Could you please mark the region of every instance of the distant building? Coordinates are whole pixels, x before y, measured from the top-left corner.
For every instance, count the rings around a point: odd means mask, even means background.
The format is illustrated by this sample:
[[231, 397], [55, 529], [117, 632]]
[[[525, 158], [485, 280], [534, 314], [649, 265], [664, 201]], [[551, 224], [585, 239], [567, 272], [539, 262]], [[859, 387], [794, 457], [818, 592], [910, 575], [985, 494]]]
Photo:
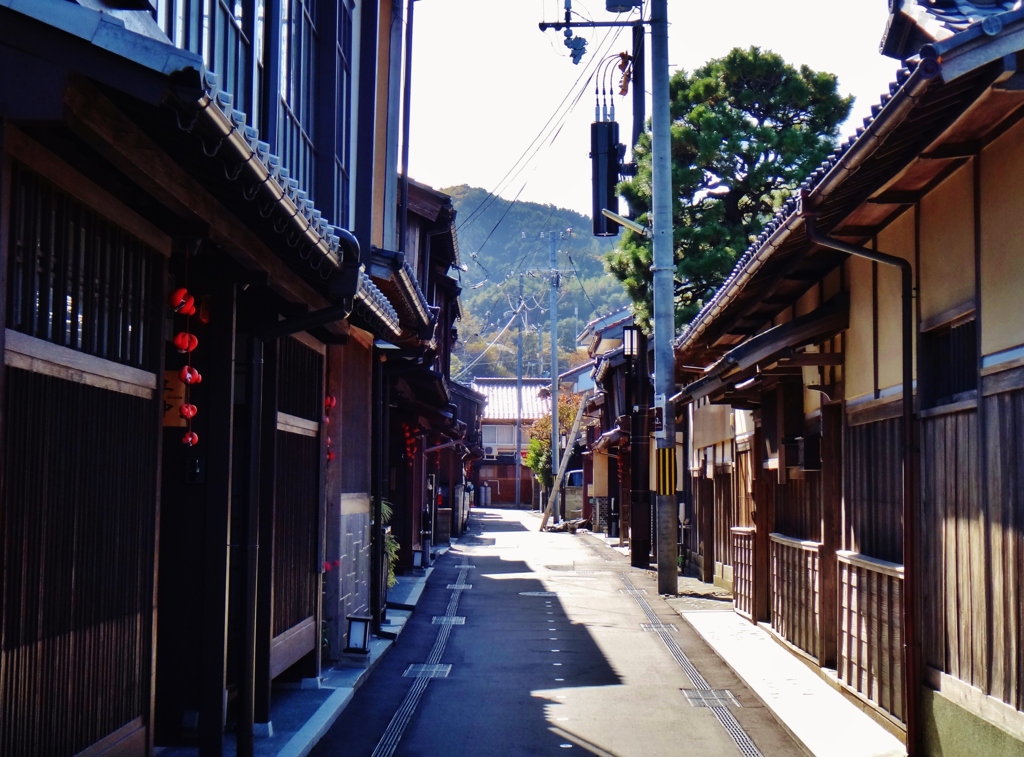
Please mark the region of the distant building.
[[[478, 486], [486, 483], [490, 488], [490, 496], [492, 504], [530, 504], [535, 502], [539, 492], [532, 470], [522, 465], [520, 471], [520, 503], [515, 502], [516, 426], [518, 409], [517, 390], [517, 378], [476, 378], [471, 385], [474, 390], [485, 396], [487, 400], [482, 419], [482, 442], [484, 457], [477, 464]], [[526, 431], [537, 418], [550, 416], [550, 379], [524, 378], [522, 382], [522, 414], [521, 453], [525, 455], [530, 441]]]

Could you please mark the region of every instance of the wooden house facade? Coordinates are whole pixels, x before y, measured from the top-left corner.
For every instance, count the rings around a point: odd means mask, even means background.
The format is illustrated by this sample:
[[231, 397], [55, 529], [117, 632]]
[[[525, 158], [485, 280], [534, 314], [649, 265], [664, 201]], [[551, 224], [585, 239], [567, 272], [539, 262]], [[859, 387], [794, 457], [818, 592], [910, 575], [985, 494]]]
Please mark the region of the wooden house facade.
[[[381, 615], [385, 600], [381, 510], [389, 470], [380, 461], [388, 423], [386, 355], [392, 346], [436, 357], [449, 351], [458, 310], [454, 283], [428, 269], [420, 281], [449, 294], [428, 300], [405, 266], [375, 270], [377, 250], [405, 250], [400, 226], [419, 190], [405, 192], [395, 167], [400, 78], [402, 3], [284, 0], [115, 2], [111, 0], [0, 0], [0, 351], [0, 682], [0, 754], [152, 754], [156, 745], [197, 745], [202, 756], [222, 754], [226, 728], [236, 731], [239, 755], [252, 754], [254, 739], [271, 733], [275, 682], [318, 679], [323, 663], [346, 648], [348, 615]], [[421, 233], [439, 267], [458, 261], [451, 224], [447, 234]]]
[[[461, 268], [455, 222], [456, 214], [450, 196], [410, 180], [403, 193], [409, 198], [405, 207], [399, 206], [402, 251], [395, 252], [374, 248], [370, 273], [396, 304], [403, 333], [379, 342], [382, 400], [382, 495], [394, 511], [390, 526], [399, 543], [398, 566], [401, 571], [430, 565], [433, 544], [447, 542], [453, 532], [460, 533], [467, 514], [463, 500], [467, 466], [480, 452], [474, 449], [479, 435], [482, 398], [467, 387], [457, 387], [450, 379], [450, 355], [458, 336], [455, 324], [461, 314], [458, 296], [462, 288], [452, 274]], [[458, 522], [456, 512], [464, 514]]]
[[[679, 409], [692, 417], [692, 463], [697, 535], [714, 562], [728, 535], [736, 611], [764, 625], [812, 667], [834, 669], [838, 687], [906, 740], [910, 754], [1018, 754], [1024, 746], [1024, 618], [1020, 593], [1024, 584], [1024, 453], [1024, 311], [1018, 291], [1024, 279], [1021, 221], [1024, 204], [1024, 96], [1018, 85], [1024, 47], [1024, 13], [999, 3], [923, 3], [894, 4], [882, 48], [907, 65], [864, 127], [815, 171], [740, 259], [730, 278], [676, 342], [677, 365], [706, 366], [703, 373], [683, 375]], [[720, 475], [723, 489], [744, 498], [743, 506], [718, 507]]]

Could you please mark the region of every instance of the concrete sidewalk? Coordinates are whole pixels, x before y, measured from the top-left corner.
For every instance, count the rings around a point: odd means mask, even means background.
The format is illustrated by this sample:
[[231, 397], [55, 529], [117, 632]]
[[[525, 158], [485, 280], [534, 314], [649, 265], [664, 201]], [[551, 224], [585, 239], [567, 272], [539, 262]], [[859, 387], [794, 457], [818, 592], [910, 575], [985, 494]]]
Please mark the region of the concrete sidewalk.
[[[382, 637], [372, 636], [369, 646], [369, 657], [365, 665], [349, 666], [339, 663], [322, 671], [321, 677], [298, 684], [275, 686], [272, 697], [271, 714], [271, 728], [255, 739], [255, 757], [305, 757], [333, 724], [351, 700], [355, 692], [368, 678], [400, 634], [421, 596], [433, 568], [428, 568], [418, 575], [397, 576], [398, 583], [388, 591], [386, 621], [382, 626]], [[157, 747], [153, 752], [161, 757], [198, 757], [198, 747]], [[237, 750], [236, 736], [232, 731], [224, 734], [224, 757], [235, 757]], [[439, 555], [448, 549], [445, 544]]]
[[[665, 600], [699, 635], [768, 708], [783, 727], [808, 753], [818, 757], [906, 757], [905, 745], [795, 656], [789, 652], [763, 628], [749, 622], [734, 612], [730, 593], [691, 576], [679, 576], [679, 595]], [[618, 538], [610, 539], [602, 534], [592, 534], [604, 542], [607, 547], [621, 554], [628, 554], [628, 548], [620, 547]]]
[[783, 647], [765, 630], [751, 623], [732, 611], [694, 611], [678, 610], [680, 614], [773, 713], [786, 730], [811, 754], [817, 757], [903, 757], [907, 751], [901, 742]]

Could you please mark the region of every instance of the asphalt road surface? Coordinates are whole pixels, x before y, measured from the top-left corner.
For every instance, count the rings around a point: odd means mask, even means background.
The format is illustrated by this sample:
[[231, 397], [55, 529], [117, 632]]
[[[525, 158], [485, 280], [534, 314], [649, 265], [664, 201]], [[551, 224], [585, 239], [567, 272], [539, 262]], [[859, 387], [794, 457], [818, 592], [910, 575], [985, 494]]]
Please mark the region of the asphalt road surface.
[[367, 755], [476, 756], [587, 754], [620, 757], [671, 755], [804, 755], [772, 716], [657, 593], [654, 573], [629, 567], [629, 560], [588, 534], [538, 533], [539, 516], [524, 511], [474, 509], [468, 533], [437, 561], [415, 612], [397, 641], [312, 753], [318, 757]]

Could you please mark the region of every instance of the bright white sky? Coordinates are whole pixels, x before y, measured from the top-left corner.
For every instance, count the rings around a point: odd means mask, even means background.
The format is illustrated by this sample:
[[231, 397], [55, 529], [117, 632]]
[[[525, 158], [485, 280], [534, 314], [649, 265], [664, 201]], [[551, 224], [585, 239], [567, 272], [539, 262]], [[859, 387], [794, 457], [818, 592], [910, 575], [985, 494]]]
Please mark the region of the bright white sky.
[[[614, 45], [600, 43], [615, 36], [617, 29], [580, 29], [575, 32], [588, 40], [588, 51], [578, 66], [570, 61], [562, 32], [538, 30], [539, 21], [553, 22], [563, 18], [563, 0], [417, 0], [414, 21], [412, 124], [410, 144], [410, 177], [437, 188], [469, 183], [505, 197], [552, 204], [590, 215], [589, 125], [594, 119], [594, 83], [583, 86], [598, 57], [631, 49], [629, 28], [623, 29]], [[886, 19], [886, 0], [774, 0], [673, 0], [669, 2], [670, 70], [691, 70], [733, 48], [755, 45], [778, 52], [790, 63], [837, 74], [841, 93], [855, 95], [853, 114], [844, 127], [844, 135], [852, 134], [895, 77], [899, 63], [876, 52]], [[573, 0], [573, 10], [585, 18], [602, 21], [613, 20], [602, 0]], [[630, 97], [615, 99], [621, 141], [629, 144], [632, 125]], [[582, 90], [584, 94], [566, 117], [569, 105]], [[652, 87], [648, 68], [647, 91]]]

